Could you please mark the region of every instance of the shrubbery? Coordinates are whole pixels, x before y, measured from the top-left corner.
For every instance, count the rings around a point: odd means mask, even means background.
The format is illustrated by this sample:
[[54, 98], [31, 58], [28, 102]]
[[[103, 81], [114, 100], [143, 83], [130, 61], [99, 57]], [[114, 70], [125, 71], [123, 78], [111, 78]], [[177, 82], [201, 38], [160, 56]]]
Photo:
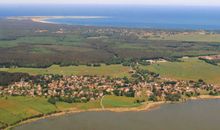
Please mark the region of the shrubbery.
[[24, 80], [30, 77], [30, 75], [26, 73], [12, 73], [4, 72], [0, 72], [0, 86], [6, 86], [14, 82], [17, 82], [21, 80], [21, 79], [25, 79]]
[[199, 59], [204, 61], [209, 64], [216, 65], [217, 67], [218, 63], [218, 62], [214, 60], [210, 60], [202, 58], [199, 58]]
[[166, 98], [167, 101], [179, 101], [181, 98], [181, 94], [167, 94], [165, 98]]

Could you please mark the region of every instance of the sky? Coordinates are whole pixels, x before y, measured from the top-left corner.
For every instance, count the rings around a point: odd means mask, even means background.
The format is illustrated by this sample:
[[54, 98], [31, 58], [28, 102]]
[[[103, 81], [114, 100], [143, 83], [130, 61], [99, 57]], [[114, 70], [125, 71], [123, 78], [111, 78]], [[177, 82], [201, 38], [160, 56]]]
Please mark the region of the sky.
[[194, 6], [220, 6], [220, 0], [0, 0], [0, 4], [124, 4], [147, 5], [177, 5]]

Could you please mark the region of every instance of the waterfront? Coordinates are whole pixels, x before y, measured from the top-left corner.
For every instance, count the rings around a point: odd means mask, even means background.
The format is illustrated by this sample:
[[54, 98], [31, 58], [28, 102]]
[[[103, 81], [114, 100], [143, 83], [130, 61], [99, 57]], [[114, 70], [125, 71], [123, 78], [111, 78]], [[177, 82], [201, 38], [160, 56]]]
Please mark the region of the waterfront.
[[122, 130], [126, 129], [133, 130], [144, 130], [148, 129], [155, 130], [177, 130], [175, 129], [182, 130], [203, 130], [218, 129], [219, 127], [220, 105], [220, 99], [210, 99], [208, 100], [192, 100], [185, 103], [167, 104], [162, 105], [161, 107], [150, 111], [128, 112], [112, 112], [108, 111], [98, 112], [86, 112], [64, 115], [56, 117], [51, 117], [47, 119], [44, 119], [17, 127], [13, 130], [30, 130], [48, 129], [59, 130], [63, 129], [82, 130], [113, 130], [111, 129], [118, 130]]

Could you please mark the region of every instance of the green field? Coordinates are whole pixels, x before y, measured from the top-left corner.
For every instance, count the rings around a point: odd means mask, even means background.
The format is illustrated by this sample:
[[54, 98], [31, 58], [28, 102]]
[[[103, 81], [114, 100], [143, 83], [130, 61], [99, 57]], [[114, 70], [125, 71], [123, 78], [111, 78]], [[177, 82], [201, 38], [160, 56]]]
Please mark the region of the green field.
[[220, 66], [216, 66], [206, 63], [205, 62], [200, 60], [197, 58], [189, 58], [187, 59], [183, 59], [182, 58], [183, 62], [168, 62], [156, 64], [153, 64], [149, 66], [142, 68], [161, 74], [162, 77], [173, 78], [171, 79], [188, 80], [195, 80], [202, 79], [207, 82], [215, 84], [220, 85]]
[[120, 77], [129, 76], [129, 67], [125, 67], [121, 65], [104, 65], [104, 64], [99, 67], [90, 67], [83, 65], [77, 66], [73, 66], [61, 67], [58, 65], [54, 65], [50, 67], [45, 69], [41, 68], [0, 68], [0, 71], [11, 72], [19, 72], [28, 73], [32, 75], [45, 74], [52, 74], [69, 75], [92, 75], [105, 76]]
[[136, 98], [129, 97], [119, 96], [105, 96], [102, 101], [102, 103], [105, 108], [120, 107], [136, 107], [141, 105], [139, 103], [135, 103]]
[[37, 98], [19, 97], [10, 97], [6, 100], [5, 98], [0, 98], [0, 121], [1, 121], [8, 124], [12, 124], [20, 120], [31, 116], [36, 115], [43, 113], [45, 114], [46, 113], [52, 112], [56, 110], [56, 108], [55, 106], [48, 103], [47, 103], [46, 99], [42, 98]]
[[[86, 110], [94, 108], [101, 108], [100, 101], [100, 100], [93, 101], [86, 103], [73, 103], [71, 104], [63, 102], [57, 102], [55, 106], [47, 102], [47, 98], [41, 97], [26, 97], [20, 96], [14, 97], [10, 96], [6, 98], [1, 96], [0, 100], [0, 122], [10, 125], [16, 123], [16, 122], [29, 117], [35, 116], [41, 114], [46, 114], [51, 113], [57, 111], [63, 111], [71, 109], [82, 110]], [[141, 105], [137, 103], [135, 103], [135, 98], [124, 97], [110, 96], [105, 96], [103, 99], [103, 104], [105, 108], [122, 107], [136, 107]], [[0, 127], [2, 125], [4, 125], [0, 123]]]
[[85, 110], [93, 108], [100, 108], [100, 101], [98, 100], [93, 102], [83, 103], [75, 103], [71, 104], [60, 102], [56, 104], [56, 106], [49, 103], [48, 103], [46, 98], [36, 97], [8, 97], [8, 99], [4, 98], [0, 98], [0, 121], [10, 125], [11, 124], [13, 124], [18, 121], [25, 118], [30, 117], [35, 115], [44, 114], [50, 113], [56, 111], [65, 110], [71, 108], [75, 108], [81, 110]]

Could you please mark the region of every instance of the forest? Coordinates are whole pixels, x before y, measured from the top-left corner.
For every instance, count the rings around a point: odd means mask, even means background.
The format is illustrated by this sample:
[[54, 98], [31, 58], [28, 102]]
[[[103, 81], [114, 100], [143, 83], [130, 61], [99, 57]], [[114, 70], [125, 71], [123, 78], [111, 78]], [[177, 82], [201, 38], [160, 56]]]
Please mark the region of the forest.
[[[208, 40], [215, 36], [219, 36], [218, 32], [206, 32], [206, 34], [200, 34], [200, 32], [191, 30], [161, 30], [143, 29], [121, 28], [102, 27], [80, 26], [61, 25], [41, 23], [33, 22], [29, 20], [18, 20], [0, 19], [0, 67], [21, 67], [44, 68], [48, 67], [54, 64], [60, 65], [62, 66], [88, 64], [95, 64], [97, 65], [101, 63], [112, 64], [127, 64], [127, 61], [164, 58], [170, 61], [176, 61], [176, 59], [185, 56], [197, 56], [218, 54], [220, 51], [219, 41], [214, 41]], [[198, 37], [196, 41], [192, 41], [191, 38], [185, 38], [185, 40], [181, 39], [179, 35], [185, 36], [185, 33], [189, 33], [190, 35]], [[172, 40], [169, 36], [176, 36], [178, 39], [173, 38]], [[200, 36], [202, 40], [198, 40]], [[203, 37], [207, 37], [205, 41]]]

